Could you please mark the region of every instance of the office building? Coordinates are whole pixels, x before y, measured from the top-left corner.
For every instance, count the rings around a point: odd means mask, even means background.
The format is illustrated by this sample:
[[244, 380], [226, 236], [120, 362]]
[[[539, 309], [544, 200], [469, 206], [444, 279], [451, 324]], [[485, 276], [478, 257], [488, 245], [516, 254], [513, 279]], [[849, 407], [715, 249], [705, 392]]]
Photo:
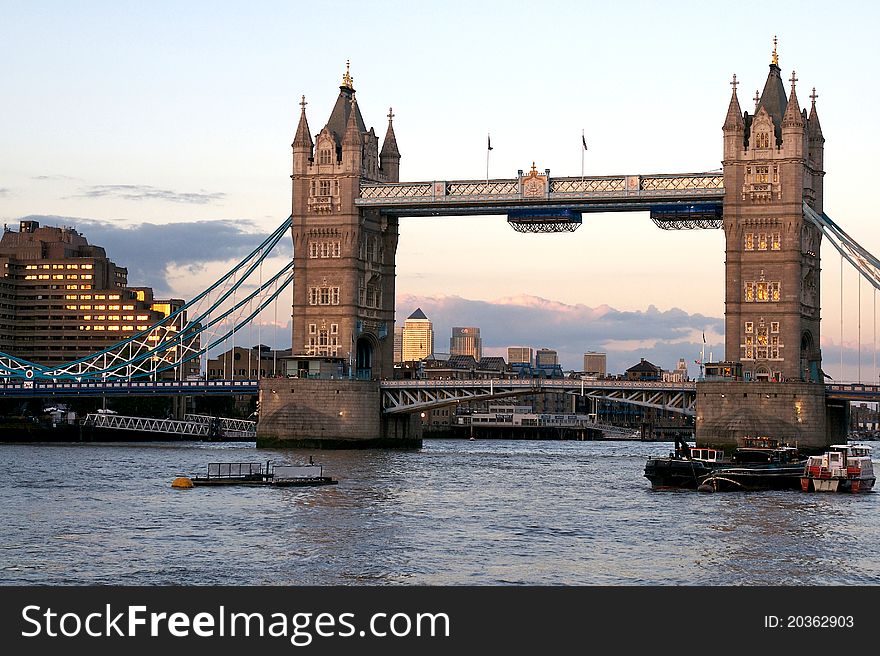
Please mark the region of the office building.
[[479, 327], [453, 327], [450, 342], [450, 355], [470, 355], [478, 362], [482, 356], [482, 347]]
[[600, 377], [604, 377], [606, 373], [606, 357], [607, 359], [606, 353], [602, 353], [589, 351], [584, 354], [583, 361], [583, 372], [588, 375], [592, 375]]
[[554, 368], [559, 365], [558, 358], [558, 354], [556, 350], [544, 348], [540, 348], [535, 354], [535, 366], [538, 368]]
[[402, 361], [417, 361], [428, 357], [434, 353], [434, 343], [433, 324], [419, 307], [404, 321], [403, 332]]
[[393, 361], [396, 365], [403, 362], [403, 326], [396, 326], [394, 329]]
[[[181, 299], [156, 300], [150, 287], [128, 287], [127, 270], [111, 261], [102, 247], [89, 244], [86, 238], [73, 228], [40, 226], [37, 221], [21, 221], [19, 232], [6, 228], [0, 240], [0, 267], [3, 273], [0, 283], [0, 351], [39, 364], [59, 364], [88, 356], [110, 347], [163, 320], [185, 304]], [[199, 374], [199, 360], [193, 359], [178, 375]], [[187, 317], [183, 314], [174, 319], [177, 326], [185, 325]], [[172, 349], [164, 354], [172, 362], [176, 356]]]
[[508, 354], [507, 361], [510, 365], [515, 365], [522, 364], [530, 366], [533, 364], [533, 350], [531, 347], [519, 346], [509, 346], [507, 350]]

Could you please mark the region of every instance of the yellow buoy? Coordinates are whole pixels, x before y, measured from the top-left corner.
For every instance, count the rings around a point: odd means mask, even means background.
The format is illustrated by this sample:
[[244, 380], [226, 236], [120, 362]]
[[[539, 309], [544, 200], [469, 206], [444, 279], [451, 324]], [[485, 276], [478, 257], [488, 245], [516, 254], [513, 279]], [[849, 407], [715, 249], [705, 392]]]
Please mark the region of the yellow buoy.
[[171, 485], [174, 488], [187, 489], [193, 487], [193, 483], [191, 479], [187, 477], [179, 477], [174, 479]]

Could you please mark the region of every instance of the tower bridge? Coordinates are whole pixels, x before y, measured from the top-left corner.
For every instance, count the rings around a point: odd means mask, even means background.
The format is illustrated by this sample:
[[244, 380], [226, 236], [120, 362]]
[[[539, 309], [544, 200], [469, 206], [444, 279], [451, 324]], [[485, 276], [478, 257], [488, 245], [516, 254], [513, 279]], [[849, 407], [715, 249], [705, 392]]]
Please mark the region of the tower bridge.
[[[292, 286], [292, 354], [301, 357], [335, 358], [347, 363], [347, 376], [337, 380], [269, 379], [260, 381], [261, 417], [257, 431], [259, 445], [408, 446], [421, 443], [418, 408], [519, 392], [511, 382], [457, 381], [435, 386], [392, 380], [396, 257], [401, 221], [413, 216], [507, 215], [508, 224], [523, 232], [572, 231], [582, 225], [582, 213], [644, 211], [662, 229], [723, 229], [725, 242], [725, 379], [695, 383], [693, 390], [614, 389], [595, 384], [583, 393], [694, 412], [698, 444], [732, 445], [748, 431], [771, 431], [775, 437], [817, 449], [842, 437], [849, 399], [870, 397], [877, 389], [826, 387], [820, 347], [820, 253], [823, 236], [875, 290], [880, 288], [880, 261], [860, 245], [824, 212], [824, 139], [813, 89], [809, 111], [800, 107], [795, 73], [783, 82], [775, 42], [768, 73], [753, 113], [741, 111], [734, 74], [729, 103], [721, 127], [721, 170], [706, 172], [557, 177], [535, 165], [509, 179], [400, 181], [400, 159], [391, 110], [382, 146], [374, 128], [366, 128], [348, 68], [327, 121], [317, 134], [309, 127], [304, 96], [292, 145], [291, 214], [255, 251], [162, 325], [153, 326], [91, 357], [55, 365], [39, 365], [0, 353], [0, 378], [63, 384], [152, 380], [230, 338], [271, 304], [286, 287]], [[294, 256], [280, 271], [263, 278], [262, 264], [289, 228]], [[563, 392], [579, 393], [562, 382]]]

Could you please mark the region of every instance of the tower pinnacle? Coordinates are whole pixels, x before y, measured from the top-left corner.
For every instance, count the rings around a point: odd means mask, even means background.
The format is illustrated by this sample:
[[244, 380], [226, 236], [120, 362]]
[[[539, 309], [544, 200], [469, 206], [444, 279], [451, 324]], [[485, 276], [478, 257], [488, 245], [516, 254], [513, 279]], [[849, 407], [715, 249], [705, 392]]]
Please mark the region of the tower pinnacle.
[[346, 71], [343, 76], [342, 83], [341, 87], [349, 89], [354, 91], [353, 86], [353, 80], [350, 74], [350, 60], [346, 60]]
[[773, 65], [778, 66], [777, 43], [777, 38], [774, 34], [773, 41], [773, 49], [771, 62]]

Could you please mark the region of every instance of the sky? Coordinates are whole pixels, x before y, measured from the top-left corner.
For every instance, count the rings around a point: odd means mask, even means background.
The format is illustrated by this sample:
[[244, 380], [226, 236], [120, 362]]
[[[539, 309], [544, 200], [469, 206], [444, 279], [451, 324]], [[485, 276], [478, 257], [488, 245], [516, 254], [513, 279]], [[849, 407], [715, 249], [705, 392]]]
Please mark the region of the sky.
[[[295, 2], [0, 2], [0, 61], [4, 62], [0, 126], [0, 217], [13, 228], [23, 217], [38, 217], [45, 225], [73, 225], [129, 271], [129, 284], [154, 286], [159, 294], [193, 297], [290, 215], [290, 147], [304, 94], [311, 131], [320, 131], [335, 101], [347, 59], [365, 122], [383, 136], [392, 106], [403, 181], [485, 178], [487, 133], [492, 135], [489, 176], [510, 179], [533, 164], [560, 176], [605, 175], [702, 172], [720, 168], [723, 124], [736, 72], [741, 107], [751, 111], [754, 92], [764, 86], [775, 34], [783, 80], [796, 70], [799, 104], [807, 107], [813, 86], [825, 138], [825, 212], [871, 252], [880, 255], [880, 235], [873, 220], [874, 158], [880, 144], [876, 127], [879, 8], [873, 2], [740, 2], [732, 12], [727, 2]], [[620, 372], [643, 357], [669, 369], [683, 356], [693, 372], [706, 334], [706, 356], [723, 357], [724, 242], [721, 230], [668, 232], [656, 229], [644, 213], [589, 214], [575, 233], [524, 236], [509, 229], [504, 217], [403, 218], [397, 258], [397, 318], [400, 322], [418, 306], [435, 322], [436, 350], [446, 352], [452, 325], [478, 325], [488, 354], [504, 354], [508, 344], [558, 349], [565, 368], [579, 369], [584, 351], [607, 351], [609, 370]], [[826, 243], [822, 251], [822, 345], [826, 372], [836, 378], [877, 380], [873, 288], [858, 285], [855, 272], [845, 270], [842, 312], [839, 255]], [[289, 326], [272, 325], [270, 333], [289, 347]]]

